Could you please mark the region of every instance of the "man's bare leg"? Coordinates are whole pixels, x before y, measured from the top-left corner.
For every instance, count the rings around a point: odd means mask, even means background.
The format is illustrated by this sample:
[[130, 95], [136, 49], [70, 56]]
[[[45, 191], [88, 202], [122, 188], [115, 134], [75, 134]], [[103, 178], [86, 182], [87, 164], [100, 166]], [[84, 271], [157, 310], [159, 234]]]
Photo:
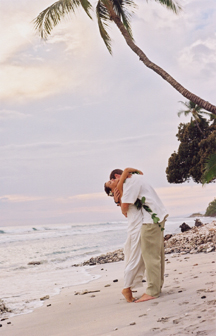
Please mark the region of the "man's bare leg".
[[124, 288], [122, 291], [123, 296], [124, 296], [128, 303], [129, 302], [134, 302], [135, 299], [134, 298], [132, 295], [132, 291], [131, 291], [130, 287], [128, 288]]
[[153, 297], [145, 293], [139, 298], [141, 299], [136, 300], [135, 303], [147, 301], [153, 299], [155, 299], [155, 297]]

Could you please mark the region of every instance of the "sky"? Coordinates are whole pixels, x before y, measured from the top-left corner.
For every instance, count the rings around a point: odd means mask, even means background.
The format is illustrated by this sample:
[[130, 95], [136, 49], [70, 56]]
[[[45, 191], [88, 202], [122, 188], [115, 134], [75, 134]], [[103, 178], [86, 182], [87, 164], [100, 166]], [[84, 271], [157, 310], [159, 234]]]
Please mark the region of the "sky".
[[[179, 122], [188, 122], [190, 118], [182, 116], [178, 118], [177, 113], [182, 107], [180, 101], [186, 101], [183, 97], [154, 72], [144, 66], [126, 44], [117, 28], [111, 23], [109, 30], [112, 40], [113, 56], [109, 54], [100, 36], [95, 16], [91, 21], [81, 9], [65, 18], [53, 31], [47, 41], [43, 41], [34, 29], [33, 20], [39, 13], [54, 2], [47, 0], [0, 0], [0, 143], [0, 226], [75, 223], [93, 223], [125, 220], [119, 209], [103, 191], [104, 182], [108, 180], [109, 174], [113, 168], [133, 167], [143, 171], [148, 181], [156, 190], [171, 216], [182, 216], [199, 211], [205, 211], [208, 205], [215, 197], [215, 183], [204, 186], [192, 182], [181, 184], [168, 184], [165, 172], [170, 155], [177, 150], [179, 144], [176, 137]], [[148, 2], [138, 1], [132, 17], [132, 27], [136, 44], [143, 50], [150, 59], [164, 69], [189, 90], [215, 105], [216, 53], [216, 0], [183, 0], [179, 2], [182, 7], [181, 13], [177, 16], [153, 0]]]

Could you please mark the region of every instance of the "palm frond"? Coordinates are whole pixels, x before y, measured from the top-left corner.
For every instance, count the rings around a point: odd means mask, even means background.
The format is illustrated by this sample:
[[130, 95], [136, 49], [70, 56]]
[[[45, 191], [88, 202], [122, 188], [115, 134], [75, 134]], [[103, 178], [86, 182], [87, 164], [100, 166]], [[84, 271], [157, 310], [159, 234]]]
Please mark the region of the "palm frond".
[[206, 161], [206, 162], [203, 175], [202, 177], [203, 181], [203, 184], [208, 183], [215, 179], [216, 177], [216, 153], [211, 155], [210, 155]]
[[109, 20], [110, 22], [110, 15], [108, 11], [103, 2], [99, 0], [96, 7], [96, 12], [97, 18], [100, 34], [110, 54], [112, 54], [111, 45], [111, 39], [107, 31], [108, 24], [107, 23]]
[[130, 23], [131, 15], [132, 15], [132, 11], [129, 12], [129, 8], [135, 8], [136, 6], [136, 4], [131, 0], [112, 0], [113, 6], [113, 8], [118, 16], [119, 16], [121, 20], [131, 37], [133, 39], [132, 31]]
[[49, 34], [50, 36], [50, 34], [52, 30], [61, 20], [65, 15], [72, 11], [73, 13], [80, 6], [82, 6], [87, 15], [91, 18], [89, 11], [92, 7], [88, 0], [60, 0], [48, 7], [39, 14], [34, 21], [33, 21], [35, 25], [35, 29], [39, 31], [41, 38], [46, 39]]
[[180, 118], [181, 114], [184, 114], [186, 117], [189, 113], [190, 114], [191, 111], [189, 110], [179, 110], [179, 112], [177, 113]]
[[127, 30], [132, 39], [133, 39], [132, 35], [132, 31], [130, 23], [131, 13], [133, 13], [129, 11], [129, 7], [131, 7], [135, 8], [136, 6], [133, 0], [99, 0], [96, 7], [96, 12], [97, 18], [100, 34], [109, 52], [112, 54], [111, 45], [111, 39], [107, 31], [108, 26], [108, 22], [112, 21], [111, 17], [111, 13], [108, 8], [111, 8], [121, 20], [124, 26]]
[[213, 120], [215, 116], [213, 114], [202, 109], [202, 107], [201, 107], [192, 101], [191, 102], [190, 100], [185, 102], [181, 101], [179, 102], [182, 104], [188, 109], [186, 110], [181, 110], [178, 112], [178, 116], [179, 116], [184, 113], [185, 117], [186, 116], [190, 113], [193, 115], [194, 119], [196, 119], [200, 121], [202, 119], [204, 119], [202, 115], [203, 114], [207, 115], [209, 116], [211, 120]]
[[181, 9], [181, 8], [177, 1], [171, 0], [155, 0], [155, 1], [160, 3], [160, 4], [164, 6], [168, 9], [172, 10], [174, 13], [178, 14]]

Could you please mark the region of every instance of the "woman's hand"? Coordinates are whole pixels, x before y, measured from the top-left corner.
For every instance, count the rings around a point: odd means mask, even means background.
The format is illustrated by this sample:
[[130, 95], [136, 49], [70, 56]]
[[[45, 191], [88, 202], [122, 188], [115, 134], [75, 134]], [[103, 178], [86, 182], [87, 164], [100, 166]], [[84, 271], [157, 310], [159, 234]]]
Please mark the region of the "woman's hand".
[[115, 203], [120, 203], [120, 192], [118, 188], [115, 188], [114, 191], [114, 199]]

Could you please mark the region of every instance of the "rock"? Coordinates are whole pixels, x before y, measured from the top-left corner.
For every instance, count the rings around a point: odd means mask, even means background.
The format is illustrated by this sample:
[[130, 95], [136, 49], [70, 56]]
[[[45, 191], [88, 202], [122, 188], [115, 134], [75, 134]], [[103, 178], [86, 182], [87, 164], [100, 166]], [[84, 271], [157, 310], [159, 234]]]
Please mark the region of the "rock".
[[50, 298], [49, 295], [47, 295], [45, 296], [40, 298], [41, 301], [48, 300]]
[[216, 232], [214, 228], [214, 220], [212, 223], [203, 225], [198, 228], [194, 227], [187, 231], [175, 235], [168, 240], [164, 242], [165, 252], [166, 254], [175, 253], [186, 254], [190, 253], [191, 254], [203, 252], [208, 253], [216, 250]]
[[191, 230], [191, 228], [188, 224], [184, 223], [179, 226], [181, 228], [181, 232], [185, 232], [189, 230]]
[[203, 226], [203, 223], [199, 220], [201, 219], [196, 219], [195, 222], [195, 226], [198, 227]]
[[4, 301], [0, 299], [0, 313], [2, 314], [7, 312], [11, 312], [11, 310], [6, 307]]
[[136, 322], [131, 322], [130, 325], [136, 325]]
[[215, 248], [216, 247], [213, 246], [209, 247], [206, 251], [207, 253], [211, 252], [215, 250]]
[[74, 266], [80, 266], [91, 265], [89, 266], [100, 264], [110, 263], [114, 262], [123, 261], [124, 259], [123, 249], [120, 249], [113, 252], [109, 252], [105, 254], [103, 254], [99, 256], [90, 258], [88, 261], [86, 261], [79, 265], [71, 265]]

